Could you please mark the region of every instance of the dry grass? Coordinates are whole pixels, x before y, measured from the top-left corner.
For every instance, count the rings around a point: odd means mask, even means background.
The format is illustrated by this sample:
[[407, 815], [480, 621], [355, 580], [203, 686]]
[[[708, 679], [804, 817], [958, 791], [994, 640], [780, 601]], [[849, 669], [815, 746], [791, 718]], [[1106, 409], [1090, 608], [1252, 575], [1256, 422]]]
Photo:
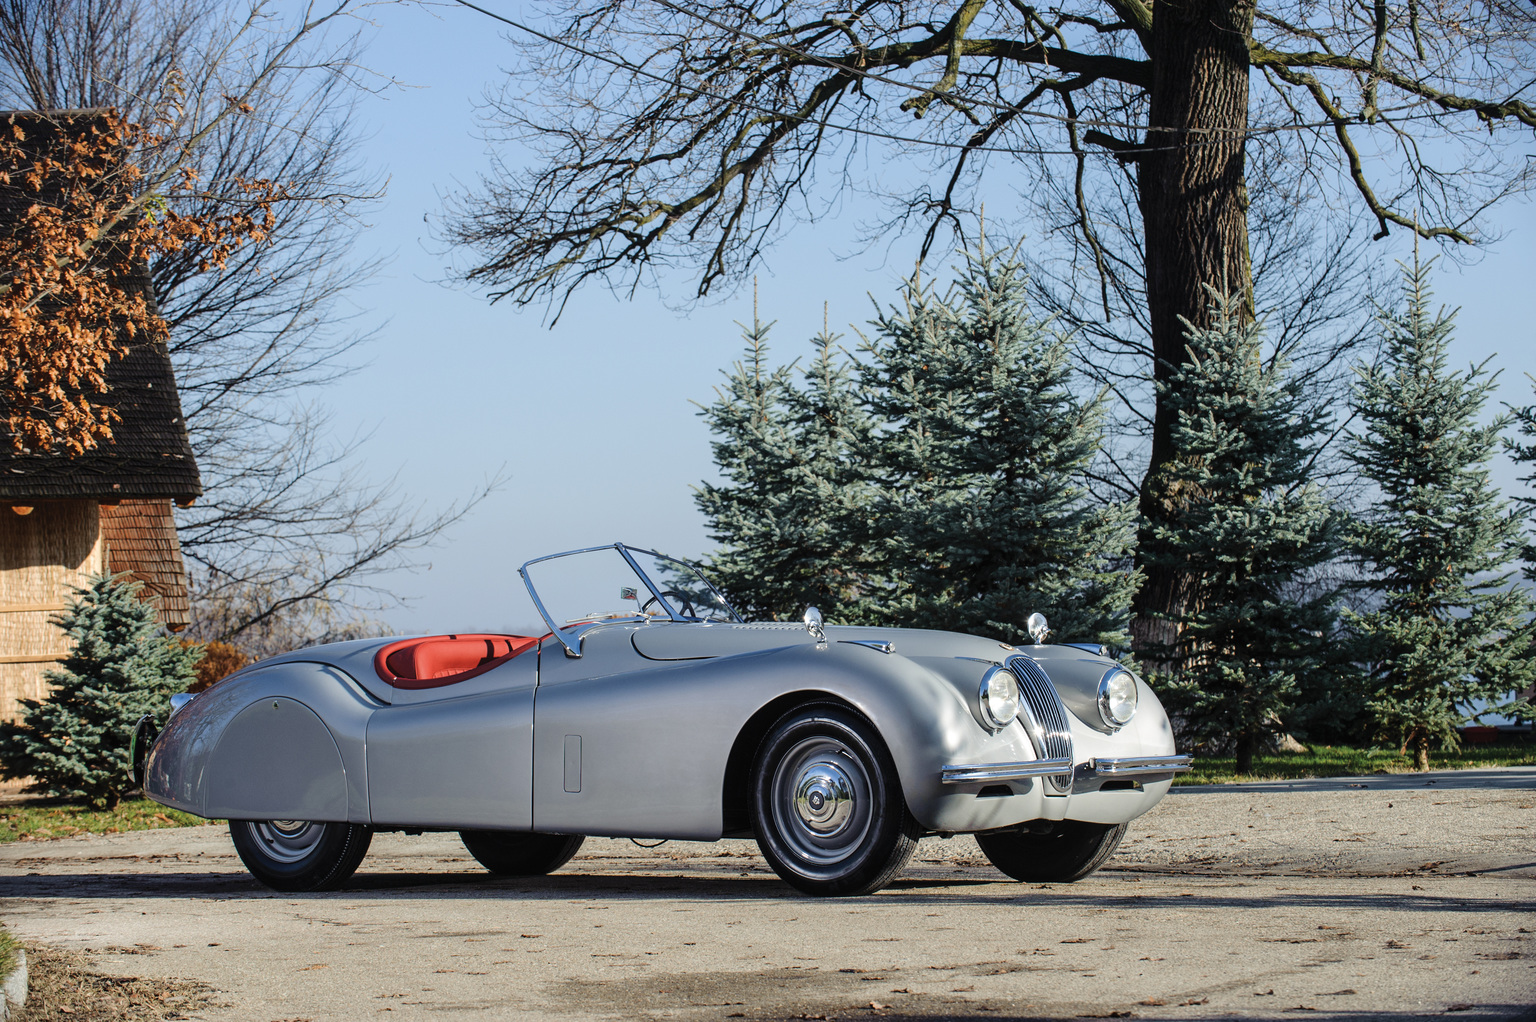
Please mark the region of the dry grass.
[[212, 996], [213, 988], [192, 980], [111, 976], [94, 971], [90, 954], [40, 945], [28, 945], [29, 995], [25, 1008], [12, 1016], [13, 1022], [61, 1022], [151, 1022], [189, 1018], [189, 1014], [220, 1005]]

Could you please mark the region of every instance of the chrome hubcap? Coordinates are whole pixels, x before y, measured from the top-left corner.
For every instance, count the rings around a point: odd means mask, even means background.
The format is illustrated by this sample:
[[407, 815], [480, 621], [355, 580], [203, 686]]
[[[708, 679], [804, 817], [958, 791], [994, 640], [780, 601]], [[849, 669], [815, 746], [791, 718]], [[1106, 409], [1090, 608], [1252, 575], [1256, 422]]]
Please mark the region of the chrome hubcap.
[[267, 821], [248, 824], [266, 856], [283, 863], [295, 863], [310, 855], [320, 843], [324, 830], [324, 824], [303, 821]]
[[835, 834], [846, 826], [853, 815], [855, 804], [852, 781], [836, 763], [818, 761], [802, 771], [796, 789], [794, 804], [801, 822], [814, 833], [824, 836]]
[[822, 872], [835, 875], [837, 866], [856, 853], [862, 846], [872, 826], [874, 799], [872, 782], [861, 755], [833, 737], [817, 736], [800, 741], [783, 756], [773, 772], [771, 805], [777, 830], [798, 862], [800, 870], [812, 876]]

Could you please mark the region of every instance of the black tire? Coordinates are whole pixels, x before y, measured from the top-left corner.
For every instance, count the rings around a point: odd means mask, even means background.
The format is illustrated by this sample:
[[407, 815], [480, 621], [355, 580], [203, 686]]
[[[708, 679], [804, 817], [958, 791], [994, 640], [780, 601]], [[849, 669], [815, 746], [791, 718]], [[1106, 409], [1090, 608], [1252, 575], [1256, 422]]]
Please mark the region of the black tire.
[[231, 837], [242, 862], [256, 879], [272, 889], [285, 892], [307, 892], [339, 889], [351, 877], [368, 851], [373, 831], [367, 826], [339, 822], [263, 821], [230, 820], [229, 825]]
[[465, 830], [459, 832], [465, 847], [478, 862], [491, 872], [500, 875], [519, 876], [542, 875], [552, 872], [567, 863], [579, 850], [585, 839], [582, 835], [559, 835], [523, 832]]
[[911, 859], [921, 831], [908, 812], [891, 757], [875, 729], [858, 714], [837, 705], [814, 705], [792, 711], [777, 722], [760, 744], [750, 777], [752, 822], [760, 850], [780, 878], [801, 891], [818, 897], [868, 894], [887, 885]]
[[1111, 825], [1059, 820], [1049, 833], [1010, 832], [998, 833], [976, 833], [975, 838], [982, 851], [998, 869], [1018, 881], [1042, 883], [1076, 881], [1098, 870], [1115, 853], [1127, 829], [1127, 824]]

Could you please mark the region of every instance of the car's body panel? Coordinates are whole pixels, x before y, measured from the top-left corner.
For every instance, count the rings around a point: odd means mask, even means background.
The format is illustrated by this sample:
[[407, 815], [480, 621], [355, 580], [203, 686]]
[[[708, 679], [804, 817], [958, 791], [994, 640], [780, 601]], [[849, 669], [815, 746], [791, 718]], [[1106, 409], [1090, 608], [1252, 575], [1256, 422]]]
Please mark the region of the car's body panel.
[[233, 675], [202, 694], [170, 718], [147, 757], [144, 790], [154, 800], [197, 815], [247, 819], [272, 819], [268, 806], [288, 789], [265, 778], [280, 777], [288, 758], [326, 761], [326, 745], [312, 728], [293, 742], [280, 731], [267, 746], [239, 735], [247, 724], [262, 734], [259, 714], [244, 719], [226, 745], [225, 734], [246, 710], [274, 701], [290, 700], [312, 712], [321, 722], [339, 763], [346, 797], [339, 816], [330, 781], [289, 792], [290, 810], [278, 818], [369, 823], [365, 736], [369, 716], [384, 705], [347, 674], [327, 664], [287, 657], [278, 662], [266, 661]]
[[534, 702], [537, 679], [537, 654], [515, 659], [458, 687], [409, 691], [411, 699], [378, 710], [370, 717], [366, 733], [371, 822], [377, 825], [419, 827], [529, 830], [533, 827], [532, 784]]

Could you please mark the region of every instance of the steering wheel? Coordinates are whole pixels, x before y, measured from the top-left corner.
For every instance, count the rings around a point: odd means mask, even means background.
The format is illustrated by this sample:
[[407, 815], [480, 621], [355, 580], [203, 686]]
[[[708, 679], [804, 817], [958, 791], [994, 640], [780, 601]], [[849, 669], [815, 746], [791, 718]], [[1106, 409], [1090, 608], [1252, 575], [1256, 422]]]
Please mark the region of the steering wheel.
[[[660, 595], [670, 599], [680, 614], [685, 617], [698, 617], [687, 595], [675, 589], [662, 590]], [[657, 597], [653, 596], [640, 605], [640, 613], [651, 616], [653, 606], [661, 607]]]

